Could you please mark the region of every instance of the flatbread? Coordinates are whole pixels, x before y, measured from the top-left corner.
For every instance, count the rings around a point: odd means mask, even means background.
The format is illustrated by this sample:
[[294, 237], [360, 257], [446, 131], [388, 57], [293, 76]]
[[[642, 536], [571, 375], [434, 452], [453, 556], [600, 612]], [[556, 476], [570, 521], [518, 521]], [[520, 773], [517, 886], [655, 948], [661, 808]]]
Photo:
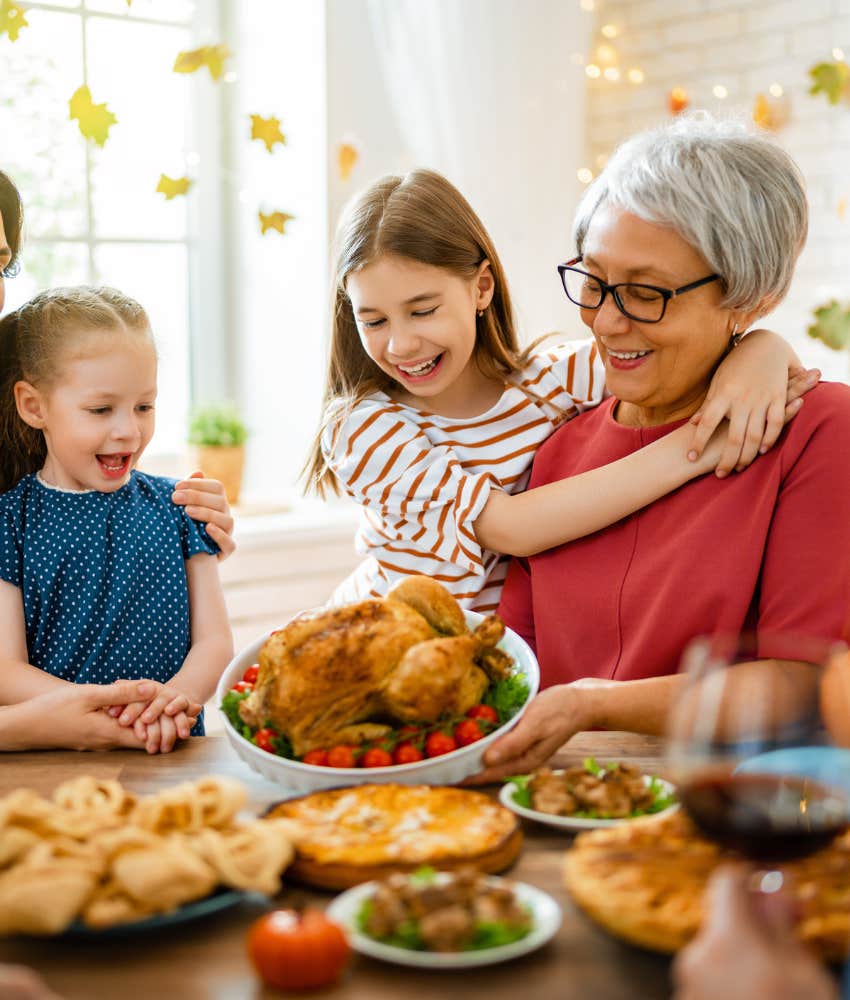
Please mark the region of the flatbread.
[[[682, 811], [664, 817], [645, 817], [611, 828], [581, 833], [567, 853], [564, 871], [566, 886], [576, 902], [593, 920], [616, 937], [654, 951], [673, 954], [697, 933], [703, 917], [703, 893], [709, 877], [720, 862], [741, 858], [702, 837]], [[795, 898], [799, 914], [795, 929], [800, 940], [824, 960], [839, 961], [850, 955], [850, 831], [840, 835], [827, 847], [799, 861], [782, 864], [788, 890]]]

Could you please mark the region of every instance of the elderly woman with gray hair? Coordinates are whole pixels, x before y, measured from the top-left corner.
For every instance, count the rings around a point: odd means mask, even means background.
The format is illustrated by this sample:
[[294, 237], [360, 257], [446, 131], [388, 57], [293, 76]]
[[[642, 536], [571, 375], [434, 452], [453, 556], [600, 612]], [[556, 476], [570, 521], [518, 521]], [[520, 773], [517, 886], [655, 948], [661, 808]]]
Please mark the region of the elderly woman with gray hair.
[[[514, 730], [489, 749], [480, 782], [536, 768], [576, 732], [598, 727], [660, 734], [681, 679], [677, 674], [682, 650], [694, 635], [747, 629], [838, 638], [846, 635], [850, 605], [850, 449], [850, 387], [820, 382], [807, 396], [800, 414], [787, 424], [775, 447], [740, 474], [725, 480], [706, 475], [594, 535], [512, 564], [499, 608], [506, 622], [537, 650], [544, 688]], [[792, 159], [765, 135], [703, 115], [678, 119], [665, 127], [638, 135], [621, 146], [581, 200], [574, 228], [577, 256], [559, 268], [566, 294], [594, 335], [612, 398], [565, 425], [541, 447], [534, 462], [530, 488], [581, 473], [624, 456], [665, 435], [705, 407], [712, 372], [752, 324], [785, 296], [807, 231], [807, 206], [801, 177]]]

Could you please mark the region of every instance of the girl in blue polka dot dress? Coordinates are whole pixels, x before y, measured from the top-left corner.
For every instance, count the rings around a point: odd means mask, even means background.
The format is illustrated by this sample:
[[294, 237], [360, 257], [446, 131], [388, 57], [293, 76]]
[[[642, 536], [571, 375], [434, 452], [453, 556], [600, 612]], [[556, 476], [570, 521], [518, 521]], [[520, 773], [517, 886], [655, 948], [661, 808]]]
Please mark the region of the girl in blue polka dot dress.
[[146, 314], [140, 305], [114, 289], [81, 287], [45, 291], [0, 321], [0, 704], [14, 704], [66, 683], [110, 683], [118, 678], [149, 679], [157, 683], [149, 701], [109, 709], [122, 725], [131, 726], [148, 752], [169, 751], [179, 737], [204, 733], [201, 710], [232, 654], [232, 640], [217, 570], [216, 547], [203, 528], [171, 501], [174, 481], [138, 472], [135, 467], [153, 434], [158, 361]]

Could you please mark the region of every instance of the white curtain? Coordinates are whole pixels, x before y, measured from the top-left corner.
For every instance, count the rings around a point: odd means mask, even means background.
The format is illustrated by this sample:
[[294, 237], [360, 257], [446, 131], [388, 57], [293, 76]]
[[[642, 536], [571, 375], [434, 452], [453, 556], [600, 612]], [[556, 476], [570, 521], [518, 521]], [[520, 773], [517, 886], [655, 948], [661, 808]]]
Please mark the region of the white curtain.
[[584, 152], [584, 74], [576, 56], [585, 54], [593, 23], [576, 0], [367, 0], [371, 26], [384, 83], [412, 164], [440, 170], [463, 191], [490, 230], [507, 271], [526, 338], [556, 328], [579, 332], [559, 289], [555, 265], [571, 254], [570, 222], [581, 188], [575, 176]]

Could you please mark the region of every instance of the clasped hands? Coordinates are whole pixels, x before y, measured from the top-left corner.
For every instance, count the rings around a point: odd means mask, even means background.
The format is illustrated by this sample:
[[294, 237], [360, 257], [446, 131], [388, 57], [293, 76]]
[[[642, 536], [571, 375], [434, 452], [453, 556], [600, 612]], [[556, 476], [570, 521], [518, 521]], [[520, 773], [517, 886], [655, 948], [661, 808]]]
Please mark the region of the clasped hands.
[[151, 696], [145, 700], [131, 702], [125, 705], [115, 705], [105, 709], [106, 713], [116, 720], [120, 726], [132, 729], [135, 736], [148, 753], [167, 752], [172, 750], [177, 740], [188, 738], [202, 708], [201, 704], [170, 685], [148, 679], [142, 683], [152, 686]]

